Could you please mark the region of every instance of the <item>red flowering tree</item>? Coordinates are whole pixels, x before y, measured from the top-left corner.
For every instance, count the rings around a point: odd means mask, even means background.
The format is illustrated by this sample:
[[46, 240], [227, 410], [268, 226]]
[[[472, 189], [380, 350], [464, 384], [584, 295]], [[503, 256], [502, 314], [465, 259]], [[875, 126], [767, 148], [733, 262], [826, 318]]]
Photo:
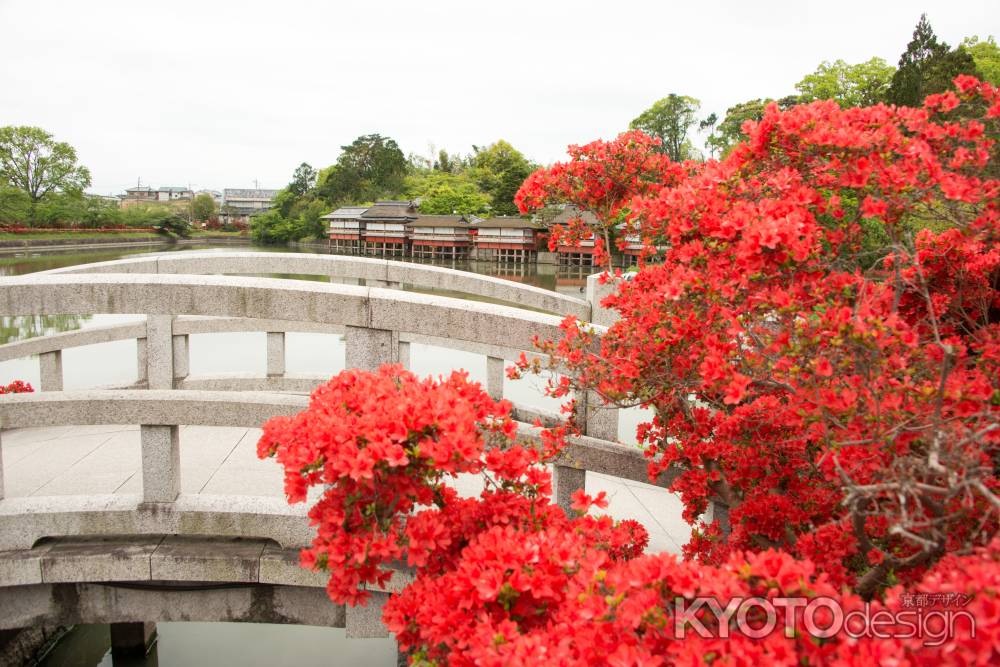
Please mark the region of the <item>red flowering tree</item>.
[[21, 380], [15, 380], [7, 385], [0, 385], [0, 394], [25, 393], [30, 393], [34, 391], [30, 383], [27, 383]]
[[[916, 576], [945, 553], [986, 544], [997, 529], [998, 404], [1000, 400], [999, 183], [985, 176], [996, 151], [1000, 98], [995, 87], [960, 76], [957, 91], [929, 97], [922, 109], [884, 107], [842, 109], [827, 101], [780, 110], [772, 104], [761, 121], [744, 127], [750, 138], [721, 162], [710, 162], [668, 180], [654, 193], [641, 183], [630, 200], [618, 191], [605, 206], [626, 211], [649, 245], [667, 246], [663, 263], [647, 265], [605, 302], [622, 316], [600, 341], [571, 319], [564, 322], [565, 339], [545, 345], [557, 365], [576, 379], [552, 388], [556, 395], [593, 387], [613, 403], [652, 407], [656, 418], [639, 428], [653, 478], [669, 466], [682, 470], [674, 485], [686, 505], [685, 517], [698, 527], [686, 553], [720, 564], [730, 551], [780, 548], [814, 560], [835, 584], [854, 584], [866, 597], [893, 581]], [[578, 184], [596, 170], [582, 170], [575, 162], [535, 173], [518, 199], [526, 208], [550, 197], [605, 189]], [[731, 535], [699, 521], [711, 501], [730, 508]]]
[[[879, 107], [845, 110], [824, 101], [783, 111], [770, 107], [761, 122], [745, 126], [750, 139], [721, 162], [677, 166], [642, 155], [653, 145], [635, 134], [577, 149], [570, 163], [535, 173], [517, 199], [524, 209], [562, 200], [593, 210], [608, 230], [627, 224], [652, 248], [666, 248], [662, 263], [646, 264], [606, 302], [622, 316], [603, 336], [568, 318], [563, 340], [542, 344], [567, 378], [551, 388], [557, 396], [591, 388], [616, 404], [650, 406], [656, 416], [638, 430], [654, 477], [669, 466], [680, 471], [674, 485], [696, 530], [683, 562], [668, 554], [642, 554], [647, 538], [640, 525], [586, 514], [605, 500], [578, 492], [571, 516], [550, 504], [551, 480], [543, 464], [560, 451], [564, 429], [547, 432], [540, 447], [519, 442], [508, 404], [494, 401], [460, 372], [435, 382], [389, 366], [374, 374], [348, 370], [315, 391], [306, 412], [267, 423], [258, 450], [283, 464], [288, 499], [303, 502], [313, 486], [320, 492], [308, 513], [318, 533], [302, 564], [330, 573], [330, 597], [349, 604], [364, 602], [366, 586], [385, 585], [399, 562], [414, 567], [415, 581], [387, 602], [383, 618], [414, 665], [689, 665], [693, 664], [984, 665], [1000, 662], [1000, 541], [997, 537], [1000, 412], [1000, 183], [987, 177], [995, 153], [1000, 101], [996, 88], [964, 77], [955, 92], [929, 97], [923, 109]], [[945, 613], [952, 597], [960, 601], [966, 626], [950, 627], [939, 644], [910, 631], [913, 597], [924, 598], [919, 614]], [[853, 634], [835, 618], [851, 612], [886, 615], [875, 632]], [[460, 497], [447, 482], [460, 474], [482, 475], [485, 490], [476, 498]], [[700, 521], [710, 502], [730, 508], [731, 533]], [[793, 605], [808, 603], [822, 609], [811, 616]]]

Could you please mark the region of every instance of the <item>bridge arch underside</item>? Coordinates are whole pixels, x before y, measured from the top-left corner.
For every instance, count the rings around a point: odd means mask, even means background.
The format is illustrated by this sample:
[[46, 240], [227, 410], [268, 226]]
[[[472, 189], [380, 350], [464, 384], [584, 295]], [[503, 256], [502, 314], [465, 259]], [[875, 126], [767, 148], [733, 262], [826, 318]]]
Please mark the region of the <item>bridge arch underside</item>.
[[[305, 571], [298, 566], [298, 550], [281, 548], [274, 540], [250, 538], [191, 537], [167, 534], [161, 535], [90, 536], [44, 539], [28, 550], [0, 553], [0, 572], [7, 573], [0, 582], [0, 630], [28, 627], [90, 623], [175, 622], [241, 622], [291, 624], [346, 628], [348, 637], [387, 637], [379, 618], [389, 591], [398, 590], [410, 580], [411, 573], [399, 569], [386, 591], [372, 591], [373, 605], [349, 608], [334, 603], [326, 596], [326, 573]], [[18, 581], [11, 573], [21, 573]]]

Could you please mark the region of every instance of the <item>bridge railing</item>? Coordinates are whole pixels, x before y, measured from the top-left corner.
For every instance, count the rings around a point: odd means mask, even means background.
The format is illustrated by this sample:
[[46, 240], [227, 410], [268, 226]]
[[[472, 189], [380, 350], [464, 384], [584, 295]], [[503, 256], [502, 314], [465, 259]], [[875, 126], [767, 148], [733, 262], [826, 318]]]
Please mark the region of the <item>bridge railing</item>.
[[187, 275], [208, 274], [287, 274], [321, 276], [333, 281], [362, 281], [368, 287], [397, 287], [408, 285], [421, 289], [450, 291], [561, 315], [572, 315], [583, 321], [591, 321], [592, 309], [590, 300], [576, 298], [549, 290], [504, 279], [442, 267], [382, 259], [305, 253], [287, 253], [224, 251], [167, 253], [67, 267], [38, 273], [33, 275], [48, 275], [95, 273], [181, 274]]
[[[68, 345], [134, 337], [138, 340], [139, 376], [149, 390], [170, 390], [179, 387], [252, 388], [306, 388], [318, 378], [285, 378], [284, 332], [288, 330], [342, 330], [345, 342], [345, 367], [373, 370], [386, 363], [408, 363], [410, 343], [426, 343], [483, 352], [487, 355], [487, 391], [497, 399], [503, 396], [504, 360], [532, 349], [535, 338], [558, 339], [561, 317], [507, 306], [382, 288], [246, 277], [84, 273], [35, 275], [4, 279], [0, 284], [0, 312], [10, 315], [91, 314], [96, 313], [128, 314], [147, 313], [145, 322], [57, 335], [46, 339], [14, 343], [3, 347], [5, 358], [38, 351], [43, 394], [62, 389], [61, 350]], [[267, 332], [268, 377], [259, 384], [220, 379], [189, 379], [188, 336], [202, 331], [263, 330]], [[618, 430], [618, 411], [591, 399], [586, 405], [585, 433], [600, 440], [616, 441]], [[585, 482], [582, 468], [557, 467], [557, 485], [562, 499]], [[551, 419], [552, 414], [520, 408], [519, 417]]]

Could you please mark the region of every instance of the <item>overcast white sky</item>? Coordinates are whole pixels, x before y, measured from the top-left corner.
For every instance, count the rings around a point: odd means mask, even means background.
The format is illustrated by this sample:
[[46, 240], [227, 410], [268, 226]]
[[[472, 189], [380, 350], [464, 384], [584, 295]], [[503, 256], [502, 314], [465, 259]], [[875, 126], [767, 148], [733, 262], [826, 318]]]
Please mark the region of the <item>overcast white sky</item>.
[[566, 145], [614, 136], [651, 103], [673, 91], [701, 99], [703, 116], [749, 98], [793, 94], [794, 84], [826, 58], [857, 62], [880, 55], [894, 66], [923, 10], [940, 38], [955, 46], [965, 35], [1000, 35], [1000, 2], [994, 0], [715, 2], [709, 0], [661, 1], [474, 1], [240, 2], [108, 2], [0, 0], [0, 125], [39, 125], [77, 148], [80, 161], [92, 170], [94, 193], [118, 193], [141, 177], [144, 185], [189, 185], [200, 188], [282, 187], [302, 160], [318, 168], [334, 163], [341, 147], [363, 133], [378, 133], [395, 138], [405, 153], [429, 154], [429, 145], [464, 153], [503, 137], [535, 161], [546, 163], [563, 158]]

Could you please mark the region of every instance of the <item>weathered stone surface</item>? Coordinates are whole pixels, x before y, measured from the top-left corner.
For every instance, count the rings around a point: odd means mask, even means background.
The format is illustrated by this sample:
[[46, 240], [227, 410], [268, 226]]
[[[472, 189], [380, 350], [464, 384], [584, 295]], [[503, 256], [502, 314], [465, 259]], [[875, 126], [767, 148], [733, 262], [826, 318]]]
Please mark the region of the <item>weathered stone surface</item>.
[[172, 503], [180, 493], [181, 486], [180, 471], [180, 451], [178, 427], [174, 425], [154, 425], [142, 424], [141, 432], [142, 489], [144, 501], [148, 503]]
[[618, 440], [619, 411], [617, 407], [605, 404], [598, 394], [589, 390], [586, 394], [586, 425], [585, 429], [588, 436], [602, 440], [614, 441]]
[[173, 364], [173, 338], [172, 331], [173, 315], [152, 314], [147, 317], [146, 328], [146, 355], [147, 367], [146, 374], [147, 386], [151, 389], [163, 390], [173, 388], [174, 369]]
[[374, 371], [384, 364], [398, 363], [398, 336], [394, 331], [362, 327], [348, 326], [345, 335], [345, 368], [354, 368]]
[[299, 563], [299, 557], [300, 549], [286, 549], [269, 543], [264, 548], [260, 557], [259, 576], [259, 583], [268, 584], [310, 587], [325, 587], [329, 576], [326, 572], [305, 570]]
[[388, 599], [388, 594], [379, 592], [372, 592], [370, 600], [363, 606], [346, 607], [346, 637], [351, 638], [378, 638], [387, 637], [389, 633], [382, 622], [382, 611]]
[[617, 311], [600, 305], [603, 299], [617, 290], [617, 281], [613, 278], [601, 285], [600, 280], [600, 272], [587, 277], [586, 293], [587, 299], [591, 306], [591, 317], [589, 318], [592, 323], [604, 326], [610, 326], [620, 318]]
[[45, 584], [0, 588], [0, 629], [14, 628], [45, 624], [69, 625], [78, 623], [163, 622], [241, 622], [288, 623], [332, 627], [345, 627], [344, 607], [331, 603], [323, 588], [313, 588], [255, 585], [242, 588], [229, 588], [205, 590], [144, 590], [85, 583], [67, 584]]
[[494, 400], [501, 400], [503, 396], [505, 372], [505, 364], [504, 359], [495, 357], [487, 357], [487, 391]]
[[275, 377], [261, 377], [248, 373], [190, 376], [177, 383], [177, 388], [183, 390], [198, 390], [218, 392], [284, 392], [308, 394], [316, 387], [329, 379], [327, 375], [286, 375]]
[[166, 536], [151, 556], [151, 579], [171, 581], [254, 582], [258, 581], [260, 559], [266, 545], [265, 541], [236, 537], [207, 540], [203, 537], [189, 536]]
[[573, 492], [586, 489], [586, 470], [568, 467], [556, 464], [553, 473], [553, 492], [555, 503], [565, 511], [571, 514], [572, 496]]
[[285, 372], [285, 333], [282, 331], [267, 331], [266, 354], [266, 372], [269, 377], [283, 376]]
[[392, 331], [407, 332], [523, 349], [533, 349], [533, 337], [556, 339], [562, 336], [558, 326], [563, 319], [559, 316], [530, 312], [518, 308], [474, 301], [461, 301], [447, 297], [417, 293], [371, 288], [369, 293], [370, 327]]
[[63, 388], [63, 377], [62, 356], [61, 351], [56, 351], [46, 352], [39, 354], [40, 384], [40, 391], [46, 392], [55, 391], [61, 391]]
[[304, 505], [289, 506], [283, 498], [250, 496], [209, 496], [197, 495], [182, 495], [172, 504], [143, 504], [141, 497], [132, 495], [57, 496], [34, 498], [8, 498], [0, 502], [0, 552], [29, 549], [41, 538], [67, 536], [148, 535], [180, 535], [249, 537], [270, 539], [287, 548], [302, 547], [310, 543], [314, 531], [309, 526]]
[[5, 428], [35, 427], [52, 425], [137, 424], [227, 426], [257, 427], [273, 416], [295, 414], [308, 405], [308, 397], [266, 392], [229, 392], [166, 390], [82, 390], [65, 392], [15, 394], [4, 396], [0, 403], [0, 423]]
[[173, 380], [182, 379], [188, 376], [190, 367], [189, 340], [189, 335], [172, 335], [172, 352], [173, 374]]
[[11, 586], [18, 586], [42, 583], [42, 577], [41, 560], [51, 546], [51, 543], [45, 543], [31, 550], [18, 550], [0, 551], [0, 587]]
[[214, 252], [203, 253], [191, 252], [158, 255], [150, 258], [131, 258], [52, 270], [39, 274], [96, 273], [194, 274], [202, 273], [233, 274], [289, 273], [310, 275], [325, 275], [335, 279], [364, 279], [369, 286], [395, 286], [409, 284], [423, 288], [458, 291], [560, 314], [572, 314], [585, 321], [590, 319], [590, 305], [585, 301], [540, 288], [498, 278], [445, 268], [384, 259], [296, 253]]
[[159, 540], [151, 540], [142, 536], [107, 536], [103, 537], [78, 537], [70, 539], [62, 538], [52, 541], [40, 556], [42, 583], [51, 583], [149, 580], [150, 576], [150, 556], [156, 550]]

